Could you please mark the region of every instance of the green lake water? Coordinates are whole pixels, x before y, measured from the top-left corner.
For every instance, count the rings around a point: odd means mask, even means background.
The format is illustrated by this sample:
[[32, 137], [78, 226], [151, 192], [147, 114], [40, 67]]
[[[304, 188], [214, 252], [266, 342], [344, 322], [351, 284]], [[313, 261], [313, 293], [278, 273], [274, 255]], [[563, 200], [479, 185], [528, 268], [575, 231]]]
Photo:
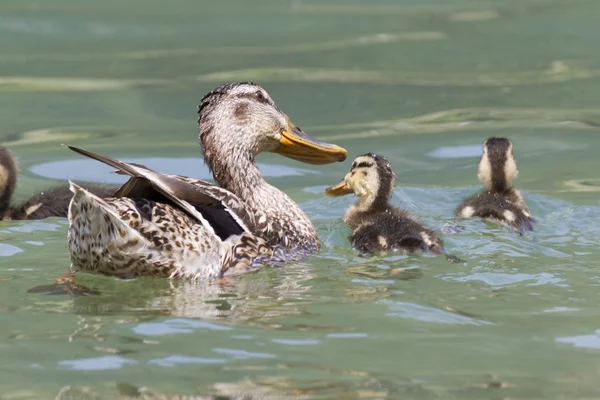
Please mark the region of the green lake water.
[[[196, 395], [262, 398], [541, 399], [600, 398], [600, 179], [598, 153], [600, 146], [600, 2], [591, 0], [424, 0], [161, 1], [3, 0], [0, 4], [0, 138], [19, 158], [21, 173], [16, 201], [66, 179], [119, 182], [109, 169], [67, 151], [59, 143], [69, 143], [123, 159], [145, 163], [161, 171], [208, 178], [197, 144], [196, 107], [203, 94], [227, 80], [253, 80], [266, 88], [277, 103], [305, 132], [348, 148], [348, 162], [321, 167], [305, 165], [269, 153], [258, 158], [268, 180], [293, 197], [313, 220], [324, 245], [322, 251], [301, 263], [250, 274], [226, 289], [209, 284], [149, 279], [122, 281], [80, 273], [78, 282], [101, 292], [101, 296], [75, 297], [26, 293], [30, 287], [50, 283], [69, 266], [66, 219], [0, 222], [0, 399], [192, 398]], [[341, 217], [354, 198], [327, 198], [322, 191], [345, 174], [354, 155], [376, 151], [388, 157], [399, 179], [393, 200], [437, 230], [449, 223], [457, 203], [479, 189], [476, 167], [484, 139], [495, 134], [512, 138], [520, 173], [517, 182], [538, 222], [535, 231], [522, 237], [510, 230], [476, 220], [465, 222], [466, 232], [443, 236], [448, 251], [468, 261], [457, 265], [431, 255], [362, 257], [350, 248]]]

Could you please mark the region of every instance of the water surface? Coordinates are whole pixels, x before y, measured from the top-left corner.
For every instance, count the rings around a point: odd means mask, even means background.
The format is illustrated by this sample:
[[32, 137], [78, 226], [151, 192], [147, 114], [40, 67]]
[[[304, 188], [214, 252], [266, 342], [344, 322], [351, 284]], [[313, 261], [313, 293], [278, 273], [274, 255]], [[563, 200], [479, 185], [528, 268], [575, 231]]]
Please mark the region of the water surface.
[[209, 178], [197, 149], [196, 106], [206, 92], [224, 81], [251, 79], [263, 85], [292, 120], [310, 134], [346, 146], [351, 156], [374, 151], [389, 157], [399, 180], [393, 199], [435, 229], [444, 228], [460, 200], [479, 190], [475, 169], [484, 139], [495, 134], [512, 138], [520, 171], [517, 182], [538, 222], [535, 232], [522, 237], [507, 229], [476, 220], [464, 222], [465, 232], [442, 236], [449, 251], [468, 261], [465, 265], [450, 264], [440, 257], [395, 255], [363, 257], [350, 248], [341, 217], [353, 198], [326, 198], [322, 190], [341, 179], [350, 162], [322, 167], [304, 165], [270, 154], [259, 158], [267, 179], [293, 197], [315, 222], [324, 250], [299, 264], [260, 271], [224, 288], [212, 284], [146, 279], [126, 281], [80, 274], [78, 282], [101, 292], [102, 296], [80, 297], [28, 294], [26, 289], [51, 282], [70, 265], [66, 245], [66, 220], [0, 222], [0, 398], [130, 398], [204, 394], [234, 397], [244, 392], [274, 398], [401, 398], [406, 399], [599, 398], [600, 212], [598, 162], [600, 111], [600, 57], [597, 51], [599, 4], [591, 0], [500, 0], [304, 1], [216, 2], [181, 0], [168, 3], [156, 1], [102, 2], [4, 0], [0, 6], [0, 138], [19, 158], [22, 176], [17, 199], [68, 179], [119, 182], [110, 169], [86, 160], [59, 145], [66, 142], [168, 172]]

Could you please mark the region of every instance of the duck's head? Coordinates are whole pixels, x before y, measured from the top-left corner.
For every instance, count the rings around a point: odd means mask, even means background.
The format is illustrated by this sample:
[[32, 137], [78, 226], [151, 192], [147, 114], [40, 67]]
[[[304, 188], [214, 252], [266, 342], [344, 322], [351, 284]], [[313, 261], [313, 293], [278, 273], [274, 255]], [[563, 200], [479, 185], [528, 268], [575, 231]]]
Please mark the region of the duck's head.
[[346, 150], [336, 145], [322, 142], [309, 136], [293, 123], [287, 115], [279, 109], [266, 91], [258, 85], [251, 83], [230, 83], [219, 86], [203, 97], [198, 108], [199, 135], [205, 158], [208, 164], [216, 157], [232, 157], [253, 158], [261, 152], [274, 152], [308, 164], [326, 164], [338, 161], [344, 161], [347, 155]]
[[514, 181], [518, 174], [517, 164], [513, 154], [513, 144], [509, 139], [496, 137], [490, 137], [484, 142], [483, 149], [483, 154], [480, 160], [478, 170], [478, 177], [488, 191], [502, 193], [511, 188]]
[[16, 186], [18, 170], [17, 164], [13, 156], [9, 150], [2, 146], [0, 146], [0, 213], [4, 213], [6, 209], [10, 206], [10, 202]]
[[349, 171], [341, 182], [336, 185], [326, 189], [326, 194], [330, 196], [339, 196], [353, 193], [360, 197], [359, 204], [362, 208], [370, 208], [376, 206], [385, 206], [392, 194], [395, 184], [396, 178], [391, 166], [387, 159], [379, 154], [368, 153], [355, 158]]

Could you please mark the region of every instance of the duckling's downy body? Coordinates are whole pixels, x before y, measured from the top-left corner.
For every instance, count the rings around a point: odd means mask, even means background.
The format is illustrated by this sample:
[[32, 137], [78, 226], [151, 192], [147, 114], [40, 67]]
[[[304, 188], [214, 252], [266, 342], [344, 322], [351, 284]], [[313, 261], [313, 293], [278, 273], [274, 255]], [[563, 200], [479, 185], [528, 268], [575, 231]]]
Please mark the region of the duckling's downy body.
[[[0, 145], [0, 220], [27, 220], [42, 219], [50, 217], [67, 217], [69, 204], [73, 195], [69, 189], [69, 185], [62, 185], [50, 188], [32, 196], [27, 200], [16, 206], [11, 206], [12, 198], [14, 194], [18, 179], [18, 166], [16, 160], [8, 149]], [[98, 196], [105, 197], [111, 196], [117, 188], [103, 185], [94, 184], [86, 185], [88, 190]]]
[[431, 230], [427, 228], [414, 217], [402, 210], [389, 204], [395, 184], [395, 175], [389, 162], [382, 156], [375, 154], [366, 154], [357, 157], [342, 182], [335, 186], [327, 189], [326, 193], [331, 196], [338, 196], [353, 193], [360, 197], [358, 202], [350, 207], [345, 214], [343, 221], [352, 229], [351, 238], [352, 246], [361, 251], [370, 253], [392, 251], [404, 251], [412, 253], [423, 251], [430, 251], [437, 254], [445, 253], [442, 240]]
[[505, 138], [491, 137], [484, 142], [483, 149], [483, 154], [480, 160], [478, 170], [478, 176], [484, 185], [485, 189], [476, 195], [465, 200], [457, 208], [455, 214], [457, 219], [464, 218], [477, 217], [511, 226], [523, 234], [528, 231], [532, 231], [534, 220], [522, 194], [511, 185], [518, 174], [517, 164], [513, 154], [513, 145], [511, 141]]

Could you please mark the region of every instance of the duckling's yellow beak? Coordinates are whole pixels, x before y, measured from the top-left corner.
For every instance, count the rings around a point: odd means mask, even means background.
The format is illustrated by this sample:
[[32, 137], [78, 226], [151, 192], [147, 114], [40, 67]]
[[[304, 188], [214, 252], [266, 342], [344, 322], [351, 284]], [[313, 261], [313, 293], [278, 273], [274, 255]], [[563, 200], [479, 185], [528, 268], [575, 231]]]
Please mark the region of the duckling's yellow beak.
[[341, 196], [346, 195], [354, 193], [353, 192], [347, 185], [344, 179], [341, 182], [334, 186], [327, 188], [325, 191], [326, 194], [333, 197]]
[[305, 134], [301, 129], [293, 125], [288, 118], [288, 124], [286, 129], [281, 132], [280, 147], [272, 152], [297, 160], [304, 163], [319, 165], [327, 164], [335, 162], [341, 162], [345, 160], [347, 156], [347, 151], [343, 148], [334, 144], [322, 142]]

